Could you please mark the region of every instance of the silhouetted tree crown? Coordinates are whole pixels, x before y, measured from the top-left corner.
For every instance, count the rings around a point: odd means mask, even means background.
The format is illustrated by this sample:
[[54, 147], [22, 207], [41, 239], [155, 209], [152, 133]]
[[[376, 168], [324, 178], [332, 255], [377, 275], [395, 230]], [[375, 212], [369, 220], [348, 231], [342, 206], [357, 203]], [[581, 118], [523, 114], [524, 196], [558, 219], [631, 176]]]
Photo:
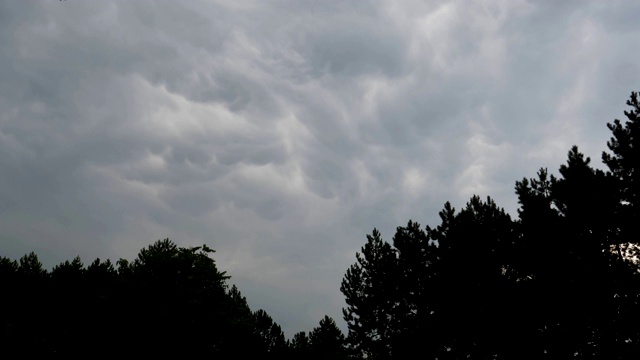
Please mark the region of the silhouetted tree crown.
[[55, 266], [50, 273], [44, 270], [35, 252], [25, 255], [18, 262], [0, 257], [0, 279], [3, 290], [0, 304], [6, 313], [1, 322], [1, 333], [6, 354], [79, 357], [91, 354], [143, 356], [186, 357], [215, 356], [219, 358], [233, 358], [240, 356], [275, 358], [288, 355], [287, 343], [279, 326], [262, 310], [253, 313], [237, 287], [228, 288], [226, 282], [230, 277], [219, 270], [210, 256], [214, 251], [208, 247], [182, 248], [166, 238], [142, 249], [132, 262], [122, 259], [113, 264], [110, 260], [96, 259], [86, 268], [79, 257]]
[[309, 348], [310, 350], [309, 359], [327, 360], [332, 359], [347, 359], [347, 354], [344, 336], [333, 319], [325, 315], [325, 317], [320, 321], [319, 326], [313, 329], [309, 335]]
[[607, 359], [635, 359], [640, 351], [640, 291], [638, 263], [628, 258], [638, 246], [638, 174], [636, 167], [640, 160], [639, 125], [640, 105], [635, 91], [627, 103], [633, 110], [624, 112], [629, 120], [623, 124], [617, 120], [608, 126], [614, 135], [607, 145], [611, 153], [603, 152], [602, 160], [610, 169], [606, 173], [591, 167], [590, 160], [575, 146], [568, 151], [567, 162], [559, 167], [559, 176], [550, 175], [545, 168], [538, 170], [537, 177], [516, 182], [515, 190], [519, 201], [518, 218], [514, 220], [491, 200], [473, 196], [459, 213], [447, 202], [440, 214], [441, 224], [433, 228], [428, 226], [423, 230], [413, 221], [397, 229], [391, 245], [384, 240], [375, 228], [344, 277], [341, 288], [348, 306], [342, 311], [349, 330], [347, 342], [355, 355], [369, 359], [403, 359], [419, 353], [426, 358], [449, 359], [535, 359], [548, 358]]

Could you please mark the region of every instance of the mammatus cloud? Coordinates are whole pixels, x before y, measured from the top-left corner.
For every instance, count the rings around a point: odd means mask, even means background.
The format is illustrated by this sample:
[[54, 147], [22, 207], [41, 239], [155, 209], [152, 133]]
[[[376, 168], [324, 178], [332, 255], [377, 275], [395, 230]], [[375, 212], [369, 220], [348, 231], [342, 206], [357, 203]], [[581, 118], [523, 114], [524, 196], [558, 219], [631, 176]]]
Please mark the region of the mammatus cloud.
[[341, 324], [340, 280], [374, 226], [390, 241], [395, 228], [410, 219], [437, 226], [437, 213], [447, 199], [459, 208], [474, 194], [491, 197], [515, 215], [514, 182], [544, 166], [554, 172], [574, 143], [596, 164], [610, 134], [604, 124], [620, 117], [629, 92], [637, 89], [640, 71], [633, 61], [639, 53], [631, 44], [638, 38], [640, 7], [625, 3], [524, 1], [377, 2], [242, 2], [195, 1], [184, 3], [163, 1], [86, 3], [43, 1], [22, 2], [0, 1], [0, 161], [0, 253], [16, 258], [34, 249], [48, 266], [80, 254], [87, 262], [94, 258], [132, 258], [142, 246], [168, 236], [184, 246], [206, 243], [214, 247], [220, 268], [228, 271], [255, 309], [264, 308], [283, 326], [287, 335], [314, 327], [325, 313]]

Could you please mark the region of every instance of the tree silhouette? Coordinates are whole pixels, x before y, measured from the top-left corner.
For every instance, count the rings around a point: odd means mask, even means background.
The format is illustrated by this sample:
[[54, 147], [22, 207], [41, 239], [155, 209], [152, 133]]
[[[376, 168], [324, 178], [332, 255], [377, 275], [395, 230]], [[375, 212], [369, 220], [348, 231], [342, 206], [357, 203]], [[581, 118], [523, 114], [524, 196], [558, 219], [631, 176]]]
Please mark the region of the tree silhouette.
[[325, 317], [320, 321], [319, 326], [313, 329], [310, 333], [309, 337], [310, 359], [326, 360], [333, 359], [346, 359], [347, 355], [344, 340], [344, 336], [333, 319], [325, 315]]
[[[86, 331], [88, 318], [84, 315], [90, 311], [91, 307], [88, 303], [93, 302], [87, 292], [87, 275], [83, 264], [80, 258], [76, 257], [71, 261], [66, 261], [54, 267], [51, 273], [49, 290], [51, 295], [49, 303], [52, 307], [49, 311], [50, 318], [44, 325], [54, 325], [49, 329], [51, 350], [63, 356], [72, 356], [77, 349], [86, 345]], [[81, 346], [74, 345], [78, 343], [84, 344]]]
[[441, 214], [442, 224], [435, 228], [426, 227], [430, 239], [438, 244], [438, 261], [436, 265], [435, 283], [431, 290], [436, 298], [434, 302], [434, 321], [438, 326], [437, 330], [442, 333], [439, 346], [433, 347], [439, 358], [463, 358], [469, 356], [473, 358], [490, 358], [499, 353], [497, 349], [505, 346], [499, 342], [509, 335], [505, 331], [513, 314], [506, 316], [510, 306], [509, 299], [513, 281], [509, 278], [507, 270], [513, 266], [509, 261], [513, 244], [515, 240], [514, 225], [509, 216], [489, 198], [485, 202], [475, 195], [458, 214], [447, 204]]
[[[608, 328], [609, 348], [618, 350], [621, 357], [631, 358], [640, 352], [640, 326], [636, 323], [640, 315], [640, 284], [638, 280], [638, 248], [640, 232], [637, 227], [640, 219], [640, 186], [638, 166], [640, 159], [640, 104], [638, 100], [638, 92], [632, 92], [626, 104], [632, 108], [628, 111], [623, 111], [628, 120], [623, 124], [617, 119], [612, 123], [608, 123], [607, 127], [612, 131], [612, 138], [607, 142], [607, 146], [611, 153], [602, 152], [602, 160], [609, 169], [607, 176], [614, 184], [616, 204], [609, 230], [612, 245], [618, 254], [617, 260], [623, 259], [622, 265], [619, 260], [614, 263], [617, 274], [614, 291], [615, 295], [615, 315], [610, 319]], [[635, 258], [634, 262], [629, 260]]]
[[[19, 265], [17, 261], [4, 257], [0, 257], [0, 305], [3, 310], [3, 316], [0, 325], [0, 335], [4, 342], [8, 344], [15, 344], [20, 342], [22, 336], [21, 331], [23, 319], [19, 316], [19, 307], [20, 301], [18, 293], [18, 285], [19, 283], [17, 274]], [[8, 355], [15, 354], [9, 350]]]
[[282, 357], [287, 350], [287, 345], [284, 334], [282, 331], [280, 326], [273, 321], [273, 320], [264, 310], [260, 309], [254, 313], [254, 318], [255, 328], [262, 342], [262, 353], [268, 354], [268, 358], [276, 359]]
[[538, 329], [532, 337], [538, 340], [533, 345], [535, 353], [555, 357], [595, 357], [602, 347], [603, 325], [614, 314], [610, 313], [615, 292], [612, 287], [617, 277], [614, 271], [615, 256], [610, 252], [612, 215], [615, 204], [610, 181], [602, 171], [597, 171], [590, 167], [590, 161], [575, 146], [569, 151], [567, 163], [559, 167], [560, 177], [548, 177], [545, 169], [538, 172], [539, 179], [523, 180], [515, 185], [521, 207], [519, 211], [520, 239], [517, 245], [520, 255], [515, 263], [519, 271], [528, 280], [523, 288], [526, 296], [522, 297], [523, 307], [531, 309], [535, 317], [529, 319], [528, 329]]
[[614, 135], [607, 145], [612, 153], [603, 153], [603, 161], [610, 169], [606, 173], [591, 167], [590, 160], [574, 146], [569, 151], [566, 163], [560, 166], [557, 178], [541, 168], [536, 178], [518, 180], [515, 188], [519, 203], [518, 218], [514, 221], [488, 197], [485, 202], [475, 195], [458, 214], [448, 202], [440, 213], [441, 225], [423, 231], [413, 222], [398, 228], [392, 246], [382, 240], [375, 229], [345, 275], [341, 286], [347, 305], [343, 312], [349, 329], [348, 342], [360, 355], [375, 359], [406, 358], [415, 353], [438, 359], [478, 358], [483, 359], [545, 358], [622, 359], [635, 358], [640, 350], [640, 325], [636, 322], [640, 314], [640, 290], [638, 262], [631, 259], [638, 244], [638, 173], [635, 168], [640, 161], [639, 124], [640, 106], [635, 91], [627, 103], [633, 110], [624, 113], [629, 120], [624, 125], [618, 120], [608, 126]]
[[395, 281], [397, 285], [397, 294], [403, 295], [396, 298], [397, 304], [394, 310], [393, 317], [396, 335], [392, 340], [393, 353], [395, 357], [409, 357], [418, 352], [425, 354], [434, 354], [433, 350], [420, 339], [431, 338], [437, 335], [432, 326], [435, 309], [433, 290], [436, 272], [435, 266], [437, 261], [438, 254], [435, 242], [431, 240], [417, 222], [409, 221], [406, 227], [397, 227], [393, 240], [393, 245], [396, 250], [398, 271]]
[[45, 297], [48, 291], [47, 287], [48, 273], [43, 267], [36, 254], [33, 252], [25, 255], [19, 259], [19, 264], [17, 269], [15, 286], [12, 293], [16, 295], [16, 300], [13, 309], [8, 315], [13, 328], [13, 333], [9, 341], [13, 344], [29, 349], [33, 349], [35, 354], [41, 353], [40, 349], [47, 343], [48, 334], [45, 327], [38, 326], [42, 320], [48, 317], [47, 304]]
[[309, 338], [304, 331], [302, 331], [295, 334], [294, 335], [290, 344], [290, 353], [292, 359], [309, 359], [311, 356], [311, 351], [310, 342]]
[[393, 315], [398, 302], [398, 296], [396, 279], [398, 270], [396, 253], [389, 243], [383, 241], [378, 230], [374, 229], [371, 235], [367, 235], [367, 242], [362, 249], [362, 253], [356, 253], [357, 262], [348, 269], [344, 278], [340, 289], [346, 298], [347, 308], [343, 310], [344, 319], [347, 323], [349, 331], [348, 340], [351, 349], [359, 355], [369, 358], [389, 358], [392, 353], [392, 340], [396, 335], [397, 330], [394, 326]]
[[639, 220], [640, 206], [640, 173], [638, 169], [638, 163], [640, 159], [640, 105], [637, 92], [632, 92], [627, 104], [632, 110], [623, 112], [628, 120], [623, 124], [617, 119], [612, 123], [608, 123], [607, 127], [612, 131], [613, 137], [607, 142], [607, 146], [612, 153], [602, 152], [602, 160], [610, 170], [609, 174], [616, 183], [618, 205], [615, 213], [619, 221], [619, 244], [639, 244], [638, 236], [640, 232], [637, 226]]
[[[64, 357], [79, 357], [94, 354], [97, 348], [104, 356], [133, 356], [148, 357], [163, 356], [192, 358], [210, 356], [221, 358], [231, 358], [244, 355], [273, 358], [277, 355], [286, 355], [286, 342], [279, 326], [263, 311], [252, 313], [245, 299], [234, 285], [229, 290], [226, 283], [229, 276], [218, 270], [214, 260], [210, 256], [214, 251], [206, 246], [191, 248], [181, 248], [166, 238], [142, 249], [132, 262], [120, 258], [115, 267], [111, 261], [97, 259], [85, 268], [79, 257], [55, 266], [50, 273], [44, 270], [35, 252], [25, 255], [18, 262], [0, 257], [0, 282], [3, 292], [0, 298], [6, 313], [0, 321], [5, 354], [17, 356], [32, 355]], [[267, 338], [272, 342], [266, 345], [261, 326], [266, 318], [269, 322]]]

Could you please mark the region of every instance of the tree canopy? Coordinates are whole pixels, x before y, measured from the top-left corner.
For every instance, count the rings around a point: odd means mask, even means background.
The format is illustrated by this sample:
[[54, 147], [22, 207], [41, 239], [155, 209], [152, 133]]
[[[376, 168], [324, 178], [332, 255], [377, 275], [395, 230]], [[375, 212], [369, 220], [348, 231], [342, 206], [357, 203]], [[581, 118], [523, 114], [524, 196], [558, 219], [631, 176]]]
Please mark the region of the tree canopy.
[[569, 150], [566, 163], [559, 167], [558, 175], [551, 174], [544, 168], [539, 170], [536, 177], [516, 182], [515, 190], [520, 206], [517, 219], [513, 219], [490, 198], [484, 200], [474, 195], [459, 213], [447, 202], [440, 213], [441, 225], [422, 229], [418, 223], [411, 221], [405, 227], [398, 227], [391, 243], [385, 242], [375, 228], [344, 277], [341, 288], [348, 306], [342, 311], [349, 330], [347, 342], [356, 355], [370, 359], [400, 359], [419, 353], [426, 358], [449, 359], [536, 359], [545, 358], [620, 359], [635, 358], [640, 351], [640, 325], [638, 316], [640, 295], [639, 266], [631, 257], [638, 244], [638, 172], [635, 167], [640, 163], [640, 106], [637, 93], [633, 92], [627, 104], [633, 109], [624, 113], [628, 119], [624, 124], [617, 120], [607, 126], [614, 134], [607, 145], [611, 153], [603, 152], [602, 159], [608, 171], [593, 169], [590, 159], [575, 146]]
[[[55, 266], [50, 272], [44, 269], [36, 254], [31, 252], [16, 261], [0, 256], [0, 284], [3, 289], [0, 304], [6, 313], [0, 321], [0, 328], [5, 354], [78, 357], [97, 353], [116, 356], [127, 355], [145, 357], [166, 356], [184, 358], [211, 356], [220, 358], [255, 357], [278, 359], [296, 358], [293, 344], [286, 339], [279, 325], [263, 310], [252, 311], [236, 286], [226, 284], [230, 277], [223, 271], [219, 271], [211, 255], [215, 251], [206, 246], [182, 248], [167, 238], [142, 249], [133, 261], [121, 259], [114, 264], [110, 261], [97, 259], [86, 267], [79, 257]], [[322, 320], [334, 326], [331, 330], [338, 341], [344, 340], [332, 319], [326, 318]], [[321, 331], [312, 337], [328, 341], [328, 335]], [[299, 338], [295, 345], [301, 348]]]

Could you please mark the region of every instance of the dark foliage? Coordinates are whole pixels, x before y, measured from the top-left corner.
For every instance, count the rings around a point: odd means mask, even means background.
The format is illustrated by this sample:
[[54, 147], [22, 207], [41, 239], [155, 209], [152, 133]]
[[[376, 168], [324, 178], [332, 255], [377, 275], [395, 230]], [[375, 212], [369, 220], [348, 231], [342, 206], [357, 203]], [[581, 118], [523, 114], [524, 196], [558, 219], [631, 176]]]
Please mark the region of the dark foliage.
[[3, 350], [7, 354], [23, 357], [33, 355], [64, 357], [83, 357], [100, 355], [123, 356], [189, 358], [212, 356], [219, 358], [233, 358], [245, 356], [257, 356], [269, 358], [287, 354], [288, 348], [280, 327], [262, 310], [253, 313], [236, 287], [227, 288], [226, 281], [229, 277], [219, 271], [210, 255], [214, 251], [206, 246], [191, 248], [181, 248], [166, 238], [142, 249], [134, 261], [119, 260], [115, 266], [108, 260], [97, 259], [86, 268], [79, 257], [55, 266], [50, 273], [45, 271], [34, 253], [26, 255], [18, 262], [0, 257], [0, 279], [3, 316], [1, 322]]
[[515, 188], [519, 203], [518, 219], [513, 220], [489, 198], [485, 202], [475, 195], [458, 214], [448, 202], [440, 213], [441, 225], [423, 231], [417, 223], [410, 221], [407, 226], [398, 228], [391, 244], [383, 241], [378, 231], [374, 230], [344, 277], [341, 289], [346, 298], [347, 307], [343, 311], [349, 330], [347, 342], [357, 355], [371, 359], [403, 359], [419, 353], [426, 358], [449, 359], [636, 359], [640, 351], [640, 300], [639, 265], [633, 258], [638, 247], [638, 174], [636, 167], [640, 162], [640, 105], [635, 92], [627, 103], [633, 110], [624, 113], [629, 120], [623, 125], [619, 120], [607, 125], [614, 135], [607, 145], [612, 153], [603, 153], [602, 160], [609, 168], [608, 172], [592, 169], [590, 162], [575, 146], [569, 151], [567, 162], [559, 167], [559, 177], [549, 175], [546, 169], [541, 169], [535, 178], [518, 181]]
[[33, 355], [78, 358], [100, 354], [104, 356], [192, 358], [210, 357], [223, 359], [242, 358], [283, 359], [315, 358], [320, 359], [345, 358], [344, 337], [332, 319], [325, 317], [308, 338], [304, 332], [296, 334], [292, 342], [287, 341], [279, 325], [263, 310], [252, 312], [245, 299], [235, 285], [229, 288], [226, 282], [230, 277], [218, 270], [214, 261], [210, 256], [214, 251], [208, 247], [182, 248], [166, 238], [144, 248], [132, 262], [121, 259], [114, 265], [110, 260], [102, 261], [98, 258], [86, 267], [79, 257], [55, 266], [50, 273], [44, 270], [35, 252], [25, 255], [18, 261], [0, 257], [0, 305], [4, 311], [0, 326], [4, 353], [12, 357], [29, 357]]
[[310, 353], [307, 359], [328, 360], [333, 359], [338, 360], [347, 358], [347, 354], [344, 341], [344, 336], [333, 319], [325, 315], [325, 317], [320, 321], [319, 326], [313, 329], [309, 335], [309, 345]]

